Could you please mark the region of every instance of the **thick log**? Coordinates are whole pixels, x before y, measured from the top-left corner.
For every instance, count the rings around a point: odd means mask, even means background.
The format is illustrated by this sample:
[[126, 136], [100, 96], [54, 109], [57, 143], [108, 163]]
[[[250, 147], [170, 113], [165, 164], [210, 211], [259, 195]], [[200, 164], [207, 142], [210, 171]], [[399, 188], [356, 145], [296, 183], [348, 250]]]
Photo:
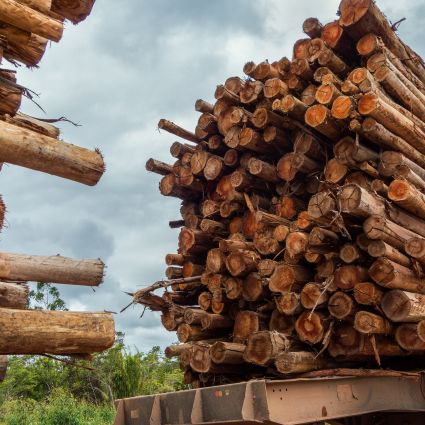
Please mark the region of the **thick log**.
[[381, 240], [400, 251], [404, 251], [406, 242], [418, 235], [402, 226], [399, 225], [379, 215], [373, 215], [363, 222], [363, 228], [364, 232], [369, 239], [376, 240]]
[[230, 333], [228, 329], [215, 329], [205, 330], [198, 326], [183, 323], [178, 326], [177, 331], [177, 335], [179, 342], [184, 343], [192, 341], [200, 341], [213, 338], [224, 337]]
[[340, 128], [335, 121], [331, 114], [331, 111], [324, 105], [313, 105], [306, 110], [305, 117], [305, 121], [308, 125], [316, 130], [320, 133], [327, 137], [334, 142], [338, 141], [341, 137], [341, 132]]
[[400, 290], [393, 290], [386, 293], [383, 298], [381, 304], [382, 310], [389, 319], [394, 322], [419, 322], [425, 319], [425, 296], [420, 294], [413, 293]]
[[417, 277], [413, 270], [398, 264], [386, 258], [378, 258], [369, 269], [369, 275], [376, 283], [383, 287], [391, 289], [398, 289], [421, 294], [425, 294], [425, 280]]
[[335, 292], [330, 298], [328, 304], [328, 309], [330, 314], [334, 317], [339, 320], [346, 320], [354, 316], [357, 310], [357, 307], [354, 301], [350, 296], [343, 292]]
[[251, 158], [248, 162], [248, 171], [253, 175], [261, 179], [271, 183], [276, 183], [280, 181], [280, 180], [277, 174], [276, 167], [273, 165], [255, 158]]
[[245, 363], [243, 356], [246, 346], [242, 344], [227, 342], [217, 341], [211, 346], [210, 353], [211, 359], [214, 363], [219, 364], [232, 364], [236, 365]]
[[332, 104], [331, 113], [332, 117], [336, 119], [343, 120], [351, 118], [356, 114], [356, 110], [357, 104], [354, 99], [350, 96], [344, 95], [340, 95], [336, 97]]
[[[392, 246], [386, 243], [382, 240], [372, 240], [368, 246], [368, 252], [371, 257], [377, 258], [381, 257], [385, 257], [393, 261], [406, 267], [410, 267], [412, 263], [410, 259], [405, 255], [401, 252]], [[409, 253], [407, 249], [406, 248], [406, 252]]]
[[183, 351], [188, 349], [192, 346], [189, 344], [175, 344], [165, 348], [164, 353], [167, 358], [179, 357]]
[[293, 286], [299, 284], [303, 284], [311, 281], [312, 276], [310, 270], [302, 266], [294, 265], [283, 264], [276, 267], [273, 274], [269, 280], [269, 287], [271, 291], [284, 294], [286, 292], [290, 291]]
[[40, 171], [92, 186], [98, 182], [102, 175], [105, 169], [103, 158], [99, 151], [93, 151], [63, 142], [17, 126], [0, 121], [0, 136], [2, 140], [0, 151], [0, 160], [2, 161]]
[[354, 298], [357, 303], [362, 305], [375, 306], [380, 306], [384, 293], [382, 289], [373, 283], [369, 282], [362, 282], [354, 285]]
[[392, 333], [393, 328], [391, 323], [383, 317], [377, 314], [372, 313], [367, 311], [360, 311], [356, 313], [354, 321], [354, 328], [360, 333], [365, 335], [380, 334], [387, 335]]
[[87, 354], [104, 351], [112, 346], [115, 340], [114, 322], [111, 314], [105, 313], [81, 313], [58, 311], [0, 309], [0, 320], [2, 332], [0, 339], [0, 354], [44, 354], [44, 353], [65, 355], [70, 354]]
[[353, 289], [356, 284], [367, 281], [368, 275], [367, 269], [359, 265], [345, 265], [340, 267], [335, 271], [334, 278], [334, 282], [338, 288], [344, 290], [348, 290]]
[[305, 155], [294, 152], [284, 155], [279, 161], [277, 165], [277, 171], [278, 175], [281, 179], [289, 182], [290, 181], [294, 180], [298, 173], [305, 174], [311, 174], [319, 171], [323, 167], [320, 163], [310, 158]]
[[323, 289], [322, 285], [315, 283], [307, 283], [303, 288], [301, 292], [300, 300], [303, 307], [310, 310], [315, 309], [322, 306], [326, 304], [329, 298], [326, 289]]
[[414, 324], [401, 324], [397, 329], [395, 335], [395, 339], [402, 349], [415, 352], [416, 351], [425, 352], [425, 343], [419, 336], [418, 325]]
[[293, 292], [287, 292], [282, 295], [276, 298], [275, 299], [276, 306], [278, 311], [283, 314], [288, 316], [292, 316], [297, 314], [302, 311], [302, 306], [300, 302], [300, 294]]
[[417, 237], [413, 237], [413, 238], [407, 241], [405, 245], [405, 249], [406, 253], [422, 264], [425, 264], [425, 240], [422, 238]]
[[332, 105], [337, 98], [343, 94], [339, 91], [339, 90], [335, 85], [331, 83], [326, 83], [328, 84], [323, 84], [318, 87], [316, 93], [315, 97], [317, 102], [324, 105], [328, 105], [332, 106]]
[[421, 218], [425, 218], [425, 195], [415, 188], [412, 184], [405, 180], [394, 180], [389, 187], [388, 195], [389, 199], [393, 201], [408, 211]]
[[275, 309], [272, 313], [270, 318], [269, 325], [269, 330], [278, 332], [284, 335], [290, 336], [294, 332], [295, 321], [294, 317], [286, 315], [281, 313]]
[[233, 342], [241, 343], [245, 343], [248, 339], [250, 335], [254, 333], [264, 329], [265, 325], [262, 321], [260, 317], [257, 313], [250, 311], [239, 311], [236, 316], [233, 332]]
[[253, 272], [248, 275], [245, 278], [242, 285], [242, 297], [247, 301], [262, 301], [267, 295], [265, 283], [258, 273]]
[[360, 262], [364, 258], [360, 249], [356, 244], [350, 243], [345, 243], [341, 248], [339, 254], [341, 260], [348, 264], [350, 264], [356, 262]]
[[329, 190], [319, 192], [311, 197], [309, 202], [308, 209], [308, 215], [314, 219], [319, 219], [323, 217], [331, 217], [333, 213], [337, 211], [337, 207], [335, 198], [333, 193]]
[[289, 89], [286, 83], [280, 79], [278, 78], [271, 78], [266, 81], [264, 87], [264, 96], [269, 99], [272, 100], [281, 97], [288, 95]]
[[256, 265], [260, 259], [259, 255], [253, 251], [245, 251], [235, 251], [230, 253], [226, 259], [226, 266], [230, 274], [235, 277], [246, 275], [251, 272], [256, 270]]
[[378, 153], [367, 147], [359, 143], [358, 139], [355, 139], [351, 137], [345, 137], [338, 142], [334, 147], [333, 150], [335, 157], [344, 164], [349, 165], [356, 165], [357, 163], [368, 162], [376, 162], [380, 159]]
[[344, 186], [341, 190], [338, 197], [341, 212], [349, 214], [358, 217], [368, 218], [371, 215], [384, 215], [385, 211], [385, 206], [384, 202], [376, 197], [375, 195], [359, 186], [354, 184], [350, 184]]
[[31, 281], [40, 282], [90, 286], [97, 286], [102, 283], [104, 272], [104, 264], [100, 259], [96, 260], [80, 260], [63, 257], [58, 255], [49, 257], [43, 256], [31, 256], [22, 254], [0, 253], [0, 278], [9, 281]]
[[286, 238], [286, 248], [290, 253], [292, 255], [304, 254], [307, 250], [309, 242], [309, 234], [304, 232], [291, 232]]
[[209, 248], [213, 247], [214, 243], [212, 235], [206, 233], [201, 231], [187, 228], [182, 228], [179, 235], [179, 248], [183, 255], [199, 253], [207, 251]]
[[353, 41], [351, 40], [346, 32], [340, 25], [338, 19], [325, 25], [322, 30], [321, 37], [325, 42], [327, 46], [343, 56], [349, 59], [353, 59], [355, 56], [355, 50]]
[[330, 363], [319, 357], [315, 353], [304, 351], [299, 351], [295, 352], [285, 352], [278, 355], [275, 361], [275, 366], [278, 372], [285, 375], [290, 374], [296, 374], [309, 372], [322, 369], [328, 366]]
[[381, 37], [385, 44], [396, 56], [405, 61], [405, 65], [411, 69], [424, 83], [425, 81], [425, 70], [421, 58], [412, 50], [401, 41], [388, 21], [375, 3], [371, 0], [359, 0], [355, 1], [347, 0], [343, 0], [339, 6], [340, 20], [340, 24], [356, 41], [366, 34], [373, 33]]
[[222, 329], [226, 329], [231, 330], [234, 324], [233, 320], [228, 317], [224, 316], [220, 314], [204, 314], [201, 319], [201, 326], [203, 330]]
[[425, 154], [425, 142], [424, 144], [425, 133], [423, 130], [423, 124], [418, 126], [416, 121], [402, 113], [391, 104], [385, 102], [383, 98], [372, 92], [362, 95], [358, 102], [358, 111], [363, 115], [370, 116], [383, 125], [389, 130], [401, 138], [408, 139], [410, 144], [420, 152]]
[[1, 21], [14, 26], [24, 31], [35, 34], [46, 39], [58, 42], [61, 38], [63, 33], [63, 23], [42, 13], [16, 1], [12, 0], [5, 0], [0, 7], [0, 19]]
[[322, 341], [324, 337], [327, 326], [324, 317], [321, 313], [315, 312], [305, 311], [298, 318], [295, 325], [295, 329], [300, 340], [307, 343], [316, 344]]
[[311, 38], [319, 38], [321, 34], [323, 27], [323, 26], [317, 18], [309, 18], [304, 21], [302, 28], [304, 33], [306, 34]]
[[243, 357], [246, 362], [262, 366], [266, 366], [271, 365], [276, 358], [281, 352], [288, 351], [292, 345], [291, 341], [286, 336], [275, 331], [263, 331], [251, 334], [248, 338], [247, 345]]
[[29, 291], [28, 286], [24, 283], [0, 282], [0, 308], [19, 309], [26, 309], [28, 306], [28, 299]]
[[91, 12], [93, 6], [96, 0], [87, 0], [83, 1], [79, 0], [51, 0], [52, 5], [51, 10], [69, 20], [74, 24], [76, 24], [84, 20]]

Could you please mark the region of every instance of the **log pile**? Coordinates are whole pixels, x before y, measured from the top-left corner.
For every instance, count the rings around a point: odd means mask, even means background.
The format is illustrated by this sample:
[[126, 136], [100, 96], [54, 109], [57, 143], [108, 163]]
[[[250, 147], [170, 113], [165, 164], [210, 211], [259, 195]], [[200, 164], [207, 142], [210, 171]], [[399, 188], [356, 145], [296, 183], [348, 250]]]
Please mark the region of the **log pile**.
[[[311, 17], [302, 24], [306, 37], [295, 42], [291, 60], [285, 57], [275, 62], [248, 63], [242, 68], [247, 77], [231, 77], [216, 88], [214, 104], [199, 99], [194, 106], [201, 116], [193, 133], [163, 118], [158, 127], [184, 140], [174, 142], [169, 150], [175, 162], [168, 164], [153, 159], [147, 160], [146, 169], [161, 175], [160, 194], [181, 199], [180, 218], [169, 223], [171, 228], [180, 228], [177, 253], [166, 255], [166, 280], [134, 293], [134, 302], [162, 313], [162, 325], [169, 331], [176, 331], [180, 344], [167, 347], [167, 356], [178, 356], [187, 382], [195, 386], [246, 379], [257, 376], [291, 376], [323, 369], [347, 367], [385, 366], [401, 358], [425, 354], [425, 66], [421, 58], [399, 38], [395, 30], [373, 0], [342, 0], [337, 19], [325, 25]], [[151, 293], [159, 288], [166, 288], [162, 296]]]
[[[104, 265], [100, 259], [86, 260], [67, 258], [56, 255], [51, 257], [0, 252], [0, 324], [2, 331], [0, 337], [0, 381], [4, 378], [8, 354], [37, 354], [70, 355], [87, 358], [91, 353], [102, 351], [111, 346], [115, 340], [114, 324], [111, 314], [105, 313], [30, 310], [28, 300], [29, 292], [27, 282], [55, 283], [96, 287], [103, 281]], [[59, 128], [52, 124], [56, 121], [33, 118], [19, 111], [23, 96], [31, 97], [31, 91], [17, 83], [16, 71], [6, 67], [0, 69], [0, 163], [8, 163], [43, 172], [92, 186], [98, 182], [106, 168], [100, 151], [76, 146], [61, 140]], [[0, 0], [0, 59], [14, 65], [23, 64], [29, 67], [37, 67], [50, 41], [58, 42], [61, 38], [66, 19], [77, 25], [91, 12], [95, 0]], [[4, 224], [6, 207], [0, 197], [0, 230]]]

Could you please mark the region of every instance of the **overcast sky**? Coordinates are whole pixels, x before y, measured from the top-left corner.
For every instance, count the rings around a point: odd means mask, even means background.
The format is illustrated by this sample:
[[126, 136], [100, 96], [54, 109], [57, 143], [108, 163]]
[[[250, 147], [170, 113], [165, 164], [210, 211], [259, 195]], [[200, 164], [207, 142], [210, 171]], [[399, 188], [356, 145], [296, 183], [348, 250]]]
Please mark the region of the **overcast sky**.
[[[61, 125], [64, 140], [89, 148], [101, 148], [107, 165], [107, 172], [95, 188], [14, 166], [5, 166], [0, 175], [3, 198], [7, 206], [7, 226], [1, 235], [2, 251], [47, 255], [57, 254], [80, 258], [102, 258], [108, 266], [105, 282], [94, 292], [91, 288], [59, 286], [63, 297], [72, 310], [119, 310], [131, 300], [123, 291], [133, 291], [164, 276], [164, 254], [176, 252], [178, 231], [169, 229], [168, 220], [178, 219], [178, 201], [160, 196], [158, 189], [159, 176], [146, 173], [143, 165], [150, 156], [170, 162], [169, 147], [175, 139], [170, 134], [157, 132], [157, 123], [160, 118], [168, 118], [190, 129], [195, 128], [197, 117], [193, 107], [196, 98], [212, 101], [215, 87], [231, 75], [243, 76], [242, 67], [246, 61], [274, 60], [290, 55], [293, 42], [302, 37], [301, 26], [305, 18], [316, 15], [323, 23], [335, 19], [338, 0], [128, 0], [118, 3], [114, 0], [98, 0], [90, 17], [75, 28], [68, 22], [62, 43], [51, 45], [37, 70], [21, 69], [18, 73], [18, 82], [41, 94], [39, 101], [50, 117], [66, 116], [82, 126]], [[150, 313], [139, 319], [142, 310], [139, 306], [116, 316], [117, 329], [126, 333], [128, 344], [144, 351], [155, 345], [164, 346], [177, 338], [160, 327], [159, 315]], [[399, 34], [421, 54], [422, 22], [425, 1], [380, 0], [379, 5], [393, 22], [406, 17]], [[22, 111], [37, 116], [44, 115], [28, 101], [24, 101]]]

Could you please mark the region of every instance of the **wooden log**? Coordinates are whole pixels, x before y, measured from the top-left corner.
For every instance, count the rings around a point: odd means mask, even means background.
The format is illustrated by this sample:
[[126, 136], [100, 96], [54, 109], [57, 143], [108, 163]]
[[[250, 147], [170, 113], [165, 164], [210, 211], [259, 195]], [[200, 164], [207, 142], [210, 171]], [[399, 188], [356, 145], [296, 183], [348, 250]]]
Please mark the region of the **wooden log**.
[[319, 219], [323, 217], [329, 217], [333, 213], [337, 211], [337, 207], [335, 198], [331, 191], [326, 190], [319, 192], [311, 197], [309, 202], [308, 209], [308, 215], [314, 219]]
[[393, 201], [408, 211], [421, 218], [425, 218], [425, 195], [423, 194], [410, 183], [405, 180], [394, 180], [389, 187], [388, 195], [389, 199]]
[[184, 323], [191, 325], [200, 325], [203, 317], [208, 314], [207, 312], [201, 309], [187, 308], [184, 311], [183, 315], [183, 319]]
[[266, 81], [264, 85], [264, 96], [269, 99], [272, 100], [288, 95], [289, 89], [286, 83], [279, 78], [271, 78]]
[[278, 355], [275, 361], [275, 366], [278, 372], [285, 375], [290, 374], [296, 374], [308, 372], [322, 369], [326, 367], [329, 363], [324, 360], [325, 359], [319, 357], [314, 353], [306, 351], [298, 351], [294, 352], [284, 352]]
[[350, 296], [343, 292], [336, 292], [329, 298], [328, 307], [329, 313], [334, 317], [339, 320], [347, 320], [352, 317], [356, 314], [357, 309], [356, 305], [354, 301]]
[[210, 353], [211, 359], [214, 363], [219, 364], [232, 364], [237, 365], [245, 363], [243, 356], [246, 346], [243, 344], [228, 342], [216, 341], [210, 349]]
[[183, 255], [190, 254], [194, 254], [200, 252], [205, 252], [214, 245], [213, 237], [209, 234], [201, 231], [187, 228], [182, 228], [179, 235], [179, 248]]
[[115, 340], [114, 322], [111, 313], [81, 313], [61, 311], [19, 310], [2, 308], [0, 312], [0, 320], [2, 331], [0, 339], [0, 354], [42, 354], [46, 353], [63, 355], [76, 354], [87, 354], [104, 351], [112, 346]]
[[392, 290], [385, 294], [381, 302], [381, 306], [383, 311], [388, 318], [389, 319], [394, 322], [419, 322], [425, 319], [425, 296], [420, 294], [413, 293], [400, 290]]
[[46, 39], [58, 42], [61, 38], [63, 33], [63, 23], [57, 20], [26, 5], [13, 0], [7, 0], [0, 6], [0, 17], [1, 21], [14, 26], [24, 31], [35, 34]]
[[58, 283], [76, 285], [93, 286], [97, 286], [102, 283], [104, 272], [104, 264], [100, 259], [96, 260], [80, 260], [58, 256], [31, 256], [22, 254], [4, 253], [0, 253], [0, 278], [9, 281], [30, 281], [50, 283]]
[[276, 308], [272, 313], [270, 318], [269, 325], [269, 330], [278, 332], [284, 335], [290, 336], [293, 333], [295, 325], [295, 321], [294, 317], [288, 316], [279, 312]]
[[202, 113], [213, 113], [214, 107], [213, 105], [208, 102], [207, 102], [202, 99], [198, 99], [195, 103], [195, 110]]
[[293, 292], [287, 292], [282, 295], [276, 298], [275, 299], [276, 307], [279, 312], [287, 316], [294, 316], [302, 311], [302, 306], [300, 302], [300, 294]]
[[238, 299], [242, 297], [243, 281], [242, 279], [232, 277], [228, 277], [225, 281], [224, 285], [226, 296], [229, 300], [233, 300]]
[[266, 287], [264, 284], [264, 281], [258, 273], [252, 272], [245, 277], [242, 286], [242, 297], [247, 301], [260, 301], [265, 298], [267, 294]]
[[249, 336], [258, 331], [263, 330], [264, 324], [260, 318], [258, 314], [252, 311], [239, 311], [236, 316], [235, 321], [233, 332], [233, 342], [244, 343], [248, 340]]
[[316, 85], [312, 84], [310, 84], [301, 92], [300, 97], [300, 99], [304, 104], [308, 106], [312, 106], [315, 102], [315, 96], [317, 89]]
[[200, 326], [190, 325], [183, 323], [178, 326], [177, 331], [177, 335], [179, 342], [184, 343], [192, 341], [200, 341], [213, 338], [222, 337], [230, 333], [227, 329], [220, 329], [203, 330]]
[[425, 240], [422, 238], [417, 237], [413, 237], [413, 238], [407, 241], [405, 245], [405, 249], [406, 253], [422, 264], [425, 264]]
[[243, 357], [246, 362], [262, 366], [266, 366], [271, 365], [277, 356], [282, 352], [287, 351], [291, 348], [292, 344], [290, 340], [286, 336], [275, 331], [264, 331], [251, 334], [248, 338], [247, 345]]
[[317, 18], [309, 18], [304, 21], [302, 28], [304, 33], [308, 35], [311, 39], [320, 37], [323, 27], [323, 26]]
[[360, 249], [356, 244], [351, 243], [347, 243], [342, 246], [340, 250], [339, 255], [342, 261], [343, 261], [347, 264], [350, 264], [356, 262], [360, 262], [363, 258], [362, 253]]
[[182, 278], [183, 276], [183, 270], [181, 267], [177, 267], [171, 266], [169, 268], [168, 266], [165, 272], [165, 276], [168, 278], [166, 279], [175, 279]]
[[367, 311], [360, 311], [356, 313], [354, 320], [354, 328], [360, 333], [365, 335], [380, 334], [387, 335], [392, 333], [393, 328], [390, 322], [383, 317], [377, 314], [372, 313]]
[[295, 42], [293, 48], [293, 59], [299, 59], [306, 58], [307, 56], [307, 49], [310, 43], [310, 39], [304, 38], [305, 39], [300, 39]]
[[351, 137], [344, 137], [334, 146], [333, 150], [335, 157], [344, 164], [349, 165], [355, 165], [356, 163], [369, 162], [376, 162], [380, 159], [378, 153], [371, 149], [359, 143], [358, 139], [355, 139]]
[[283, 180], [288, 181], [292, 181], [296, 177], [298, 173], [307, 174], [314, 173], [318, 171], [322, 168], [320, 163], [314, 160], [309, 158], [305, 155], [294, 152], [284, 155], [279, 161], [277, 165], [277, 172], [279, 177]]
[[146, 163], [145, 167], [147, 171], [156, 173], [157, 174], [165, 176], [173, 172], [173, 170], [172, 166], [163, 162], [150, 158]]
[[264, 129], [263, 135], [263, 139], [266, 144], [271, 144], [282, 150], [287, 151], [291, 150], [292, 144], [290, 139], [285, 131], [275, 126], [269, 126]]
[[312, 282], [306, 284], [301, 291], [300, 300], [303, 307], [310, 310], [318, 308], [326, 304], [329, 297], [327, 292], [321, 285], [317, 283]]
[[377, 198], [370, 192], [355, 184], [350, 184], [344, 186], [341, 190], [338, 197], [341, 212], [349, 214], [358, 217], [368, 218], [371, 215], [384, 215], [385, 211], [385, 205], [383, 201]]
[[293, 286], [299, 284], [303, 284], [311, 281], [312, 276], [310, 270], [302, 266], [294, 265], [283, 264], [276, 267], [273, 274], [269, 280], [269, 287], [271, 291], [284, 294], [286, 292], [290, 291]]
[[280, 181], [280, 180], [277, 174], [276, 167], [273, 165], [255, 158], [251, 158], [248, 162], [248, 171], [253, 175], [261, 179], [271, 183], [276, 183]]
[[239, 94], [241, 104], [249, 105], [255, 103], [260, 99], [263, 92], [263, 88], [264, 86], [262, 82], [258, 81], [247, 81], [245, 85], [241, 90]]
[[89, 185], [95, 185], [103, 174], [105, 167], [102, 156], [99, 151], [93, 151], [63, 142], [17, 126], [0, 121], [0, 135], [3, 141], [0, 150], [0, 157], [1, 161], [44, 172]]
[[222, 329], [226, 329], [230, 330], [233, 326], [233, 320], [228, 317], [224, 316], [220, 314], [204, 314], [201, 319], [201, 326], [203, 330]]
[[351, 96], [343, 95], [338, 95], [332, 103], [331, 114], [335, 119], [344, 120], [350, 118], [352, 118], [355, 113], [357, 105], [353, 98]]
[[348, 290], [353, 289], [356, 284], [367, 281], [368, 276], [368, 272], [366, 268], [359, 265], [345, 265], [340, 267], [335, 271], [334, 278], [334, 282], [337, 287], [343, 290]]
[[339, 54], [352, 60], [355, 55], [355, 50], [353, 41], [349, 37], [347, 33], [340, 25], [338, 19], [325, 25], [322, 30], [321, 37], [325, 42], [327, 46]]
[[358, 102], [358, 111], [363, 115], [369, 116], [373, 118], [399, 137], [408, 139], [410, 144], [421, 153], [425, 154], [425, 145], [422, 139], [425, 137], [425, 133], [422, 128], [417, 126], [416, 122], [412, 121], [411, 117], [404, 115], [396, 108], [383, 100], [383, 98], [372, 92], [369, 92], [361, 97]]
[[304, 311], [298, 318], [295, 325], [295, 329], [300, 340], [307, 343], [316, 344], [322, 341], [324, 337], [326, 330], [327, 326], [324, 317], [321, 313], [316, 312]]
[[317, 57], [319, 65], [329, 67], [336, 75], [345, 75], [349, 70], [349, 66], [329, 48], [323, 48]]
[[290, 253], [291, 255], [304, 254], [307, 250], [309, 242], [309, 234], [304, 232], [291, 232], [286, 238], [286, 248]]
[[201, 373], [205, 373], [210, 371], [211, 367], [210, 344], [202, 342], [198, 342], [191, 345], [190, 367], [193, 371]]
[[210, 250], [209, 250], [207, 255], [206, 264], [207, 269], [213, 273], [221, 273], [225, 271], [226, 271], [225, 257], [222, 251], [218, 248], [214, 248]]
[[166, 131], [177, 136], [194, 143], [199, 144], [200, 140], [195, 134], [184, 129], [180, 127], [172, 122], [165, 119], [161, 119], [158, 124], [158, 128]]
[[[341, 91], [344, 95], [349, 96], [353, 96], [359, 93], [360, 92], [360, 88], [358, 86], [348, 79], [346, 80], [345, 80], [341, 87]], [[347, 110], [347, 105], [348, 107], [350, 102], [346, 99], [345, 100], [341, 100], [342, 104], [341, 103], [341, 108], [337, 108], [339, 109], [343, 115], [343, 112]], [[333, 113], [331, 115], [335, 116]]]
[[425, 294], [425, 283], [424, 279], [418, 278], [413, 270], [398, 264], [386, 258], [379, 258], [373, 263], [369, 269], [369, 275], [376, 283], [383, 287], [391, 289], [398, 289], [421, 294]]
[[82, 21], [90, 14], [95, 1], [93, 0], [82, 1], [78, 0], [51, 0], [51, 10], [57, 14], [69, 20], [74, 24], [77, 24]]
[[354, 39], [358, 39], [369, 33], [374, 33], [382, 38], [386, 46], [397, 56], [404, 59], [409, 58], [405, 64], [425, 83], [425, 72], [423, 63], [419, 56], [408, 47], [400, 40], [390, 24], [374, 2], [371, 0], [352, 2], [348, 0], [343, 0], [339, 6], [340, 20], [340, 24]]
[[324, 105], [313, 105], [306, 110], [305, 116], [305, 120], [306, 124], [313, 128], [334, 142], [338, 141], [341, 137], [341, 131], [339, 127], [332, 116], [330, 110]]
[[251, 272], [256, 270], [256, 265], [260, 259], [259, 255], [253, 251], [245, 251], [235, 251], [230, 253], [226, 259], [226, 266], [230, 274], [235, 277], [246, 275]]
[[316, 93], [315, 97], [317, 102], [324, 105], [328, 105], [332, 106], [332, 105], [337, 98], [342, 95], [342, 94], [336, 86], [332, 83], [326, 83], [328, 84], [323, 84], [318, 87]]
[[[382, 240], [372, 240], [368, 246], [368, 252], [371, 257], [377, 258], [381, 257], [385, 257], [401, 265], [409, 268], [412, 264], [409, 258], [401, 252], [392, 246], [388, 244]], [[406, 250], [407, 254], [408, 252], [407, 248]]]
[[363, 230], [367, 237], [373, 240], [381, 240], [400, 251], [404, 251], [406, 242], [418, 235], [415, 233], [381, 216], [373, 215], [363, 222]]
[[165, 348], [164, 353], [164, 355], [168, 358], [179, 357], [183, 351], [188, 349], [192, 346], [189, 344], [175, 344]]
[[354, 285], [354, 298], [357, 303], [362, 305], [375, 306], [380, 306], [384, 293], [382, 289], [373, 283], [369, 282], [362, 282]]
[[418, 331], [418, 325], [414, 324], [407, 323], [399, 326], [396, 331], [395, 335], [395, 339], [402, 349], [415, 352], [417, 351], [421, 352], [425, 352], [425, 342], [419, 338]]
[[28, 305], [28, 299], [29, 291], [28, 286], [24, 283], [0, 282], [0, 308], [19, 309], [26, 309]]

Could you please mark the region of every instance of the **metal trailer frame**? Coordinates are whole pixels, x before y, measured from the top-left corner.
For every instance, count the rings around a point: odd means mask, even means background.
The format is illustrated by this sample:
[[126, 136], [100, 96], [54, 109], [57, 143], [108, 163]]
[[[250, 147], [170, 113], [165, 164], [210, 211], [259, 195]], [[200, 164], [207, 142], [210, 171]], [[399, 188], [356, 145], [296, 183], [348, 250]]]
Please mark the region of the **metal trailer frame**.
[[117, 416], [114, 425], [199, 425], [244, 424], [291, 425], [314, 424], [346, 425], [425, 425], [425, 377], [418, 378], [402, 377], [335, 377], [331, 378], [281, 380], [257, 380], [241, 383], [119, 400], [116, 402]]

